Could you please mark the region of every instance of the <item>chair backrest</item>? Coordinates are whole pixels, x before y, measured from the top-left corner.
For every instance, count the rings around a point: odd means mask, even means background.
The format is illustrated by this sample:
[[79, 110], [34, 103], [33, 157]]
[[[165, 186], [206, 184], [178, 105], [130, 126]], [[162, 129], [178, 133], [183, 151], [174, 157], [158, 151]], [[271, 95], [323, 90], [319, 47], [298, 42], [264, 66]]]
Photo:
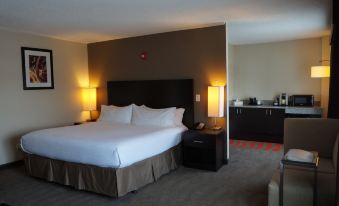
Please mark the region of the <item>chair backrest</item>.
[[294, 148], [307, 150], [314, 151], [318, 151], [320, 157], [332, 159], [333, 153], [333, 149], [336, 138], [339, 132], [339, 119], [331, 119], [309, 118], [286, 118], [284, 126], [284, 149], [285, 153], [290, 149]]

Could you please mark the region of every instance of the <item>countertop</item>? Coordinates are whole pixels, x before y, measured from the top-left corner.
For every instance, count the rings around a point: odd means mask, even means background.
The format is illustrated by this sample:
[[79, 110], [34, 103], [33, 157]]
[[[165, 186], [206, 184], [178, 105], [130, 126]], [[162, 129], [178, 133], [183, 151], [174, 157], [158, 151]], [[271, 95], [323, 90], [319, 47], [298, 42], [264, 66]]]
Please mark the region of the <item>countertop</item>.
[[321, 115], [322, 113], [322, 108], [317, 106], [311, 107], [306, 107], [286, 106], [282, 106], [264, 105], [248, 105], [238, 106], [230, 105], [230, 107], [247, 108], [254, 108], [273, 109], [285, 109], [285, 113], [290, 114], [302, 114]]

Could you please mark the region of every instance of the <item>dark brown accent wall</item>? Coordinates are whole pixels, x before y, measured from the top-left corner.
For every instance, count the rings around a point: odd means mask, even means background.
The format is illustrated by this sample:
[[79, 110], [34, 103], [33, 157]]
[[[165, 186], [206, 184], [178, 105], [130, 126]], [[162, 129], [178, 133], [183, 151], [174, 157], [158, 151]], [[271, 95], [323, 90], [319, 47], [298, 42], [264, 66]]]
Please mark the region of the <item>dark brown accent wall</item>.
[[[142, 36], [95, 43], [88, 44], [89, 73], [90, 85], [98, 87], [98, 105], [107, 103], [106, 83], [110, 80], [143, 80], [172, 79], [193, 78], [194, 82], [195, 94], [201, 94], [201, 102], [195, 102], [195, 121], [207, 121], [207, 86], [214, 84], [216, 80], [220, 84], [226, 85], [226, 33], [224, 25], [210, 27], [179, 31]], [[148, 56], [147, 60], [142, 60], [139, 55], [143, 52], [147, 52]], [[224, 119], [220, 119], [220, 124], [224, 124]]]

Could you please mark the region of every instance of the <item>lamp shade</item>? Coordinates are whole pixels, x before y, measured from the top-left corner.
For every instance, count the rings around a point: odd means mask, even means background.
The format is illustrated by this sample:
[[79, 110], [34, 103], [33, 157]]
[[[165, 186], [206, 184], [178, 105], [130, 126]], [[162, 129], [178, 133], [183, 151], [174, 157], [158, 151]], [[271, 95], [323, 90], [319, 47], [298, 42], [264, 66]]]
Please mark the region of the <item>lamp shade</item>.
[[224, 87], [222, 86], [209, 86], [208, 89], [208, 117], [223, 117], [224, 115]]
[[317, 78], [330, 77], [330, 66], [312, 66], [311, 69], [311, 77], [313, 78]]
[[83, 88], [82, 90], [83, 108], [84, 111], [95, 111], [96, 109], [96, 88]]

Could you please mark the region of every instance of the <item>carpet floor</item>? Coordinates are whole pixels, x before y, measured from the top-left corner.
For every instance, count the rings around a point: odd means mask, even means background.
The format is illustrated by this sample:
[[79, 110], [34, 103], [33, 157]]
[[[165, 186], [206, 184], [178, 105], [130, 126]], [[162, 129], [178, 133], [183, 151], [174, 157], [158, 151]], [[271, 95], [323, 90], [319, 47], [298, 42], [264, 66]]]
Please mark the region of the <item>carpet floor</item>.
[[212, 172], [194, 169], [186, 168], [182, 166], [169, 174], [164, 176], [154, 183], [141, 188], [137, 193], [131, 193], [121, 198], [116, 199], [88, 192], [74, 190], [69, 187], [43, 181], [26, 175], [23, 166], [12, 167], [0, 170], [0, 206], [2, 202], [13, 206], [40, 206], [69, 205], [80, 206], [99, 205], [122, 206], [219, 206], [263, 206], [267, 205], [267, 186], [271, 178], [274, 171], [278, 166], [279, 161], [282, 155], [281, 151], [268, 150], [262, 149], [254, 149], [258, 147], [242, 147], [236, 146], [244, 144], [232, 144], [230, 147], [230, 159], [228, 165], [223, 166], [218, 172]]

